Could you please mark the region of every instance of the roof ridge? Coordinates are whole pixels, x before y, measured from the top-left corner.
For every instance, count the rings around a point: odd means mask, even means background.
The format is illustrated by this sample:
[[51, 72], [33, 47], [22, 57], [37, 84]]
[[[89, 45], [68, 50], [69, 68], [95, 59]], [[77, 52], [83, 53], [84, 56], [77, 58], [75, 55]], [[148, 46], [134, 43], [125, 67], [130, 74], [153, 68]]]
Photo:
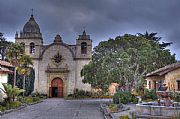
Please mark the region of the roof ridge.
[[11, 63], [6, 61], [0, 60], [0, 65], [10, 67], [14, 67]]
[[[172, 64], [167, 65], [154, 71], [147, 74], [146, 76], [149, 76], [154, 75], [158, 73], [160, 73], [166, 70], [168, 70], [172, 68], [174, 68], [168, 72], [172, 71], [172, 70], [177, 68], [180, 67], [180, 62], [178, 61]], [[160, 75], [163, 75], [164, 73], [168, 73], [166, 72], [165, 72]]]

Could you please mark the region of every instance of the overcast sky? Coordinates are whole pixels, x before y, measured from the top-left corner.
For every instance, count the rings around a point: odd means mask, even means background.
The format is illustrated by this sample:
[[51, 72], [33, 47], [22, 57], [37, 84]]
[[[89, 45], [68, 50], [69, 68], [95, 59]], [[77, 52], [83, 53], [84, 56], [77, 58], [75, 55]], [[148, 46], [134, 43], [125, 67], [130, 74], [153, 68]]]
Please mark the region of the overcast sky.
[[64, 42], [71, 44], [75, 44], [75, 40], [79, 34], [82, 34], [83, 28], [85, 25], [87, 33], [91, 35], [91, 39], [93, 40], [93, 45], [96, 46], [99, 42], [103, 40], [107, 40], [110, 38], [114, 38], [119, 35], [122, 35], [126, 33], [132, 34], [150, 32], [158, 32], [158, 36], [162, 37], [162, 41], [167, 42], [173, 42], [173, 44], [170, 48], [172, 52], [176, 54], [176, 59], [180, 60], [180, 0], [0, 0], [0, 32], [4, 33], [5, 37], [13, 41], [15, 32], [22, 30], [24, 25], [28, 20], [31, 14], [31, 10], [30, 9], [34, 8], [34, 15], [35, 19], [39, 25], [43, 35], [44, 43], [47, 44], [52, 43], [54, 38], [56, 34], [60, 34]]

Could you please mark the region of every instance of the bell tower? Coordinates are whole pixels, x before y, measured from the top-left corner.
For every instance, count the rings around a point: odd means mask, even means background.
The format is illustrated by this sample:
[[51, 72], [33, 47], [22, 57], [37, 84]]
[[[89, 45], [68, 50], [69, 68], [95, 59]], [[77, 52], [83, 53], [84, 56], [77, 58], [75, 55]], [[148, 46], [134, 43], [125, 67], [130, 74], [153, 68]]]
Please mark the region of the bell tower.
[[76, 41], [76, 58], [79, 59], [90, 59], [92, 54], [92, 40], [90, 39], [90, 35], [87, 35], [85, 30], [84, 30], [82, 35], [79, 35], [78, 39]]
[[82, 35], [79, 35], [78, 39], [76, 41], [76, 58], [75, 56], [76, 64], [76, 77], [75, 75], [76, 79], [75, 77], [76, 80], [75, 89], [90, 91], [91, 91], [91, 85], [89, 84], [84, 84], [82, 83], [82, 79], [83, 79], [80, 74], [81, 74], [81, 71], [84, 66], [85, 65], [86, 65], [90, 62], [92, 55], [92, 40], [90, 39], [90, 35], [87, 35], [85, 30], [84, 30]]
[[42, 35], [40, 31], [39, 25], [37, 23], [34, 18], [33, 11], [29, 19], [24, 26], [22, 31], [20, 31], [19, 35], [18, 32], [16, 32], [15, 37], [15, 42], [21, 44], [23, 44], [25, 48], [25, 53], [26, 55], [30, 55], [31, 59], [32, 57], [33, 63], [33, 68], [35, 72], [35, 78], [34, 87], [34, 91], [38, 90], [39, 86], [39, 69], [38, 71], [39, 67], [40, 57], [42, 52], [43, 44], [43, 40]]
[[28, 21], [24, 26], [22, 31], [20, 31], [19, 35], [18, 32], [16, 32], [15, 37], [15, 42], [23, 44], [25, 47], [25, 52], [26, 54], [31, 56], [33, 58], [39, 58], [42, 51], [43, 41], [42, 35], [40, 31], [39, 25], [37, 23], [34, 18], [33, 11]]

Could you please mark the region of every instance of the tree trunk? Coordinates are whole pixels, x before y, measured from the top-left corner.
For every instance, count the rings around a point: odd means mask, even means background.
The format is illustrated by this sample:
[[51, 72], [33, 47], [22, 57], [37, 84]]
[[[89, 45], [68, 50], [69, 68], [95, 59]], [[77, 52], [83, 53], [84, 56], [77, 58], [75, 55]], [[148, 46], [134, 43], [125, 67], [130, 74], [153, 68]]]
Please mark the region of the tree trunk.
[[24, 92], [23, 93], [23, 98], [25, 95], [25, 78], [26, 78], [24, 74], [23, 84], [23, 88]]
[[[16, 68], [15, 66], [14, 71], [14, 76], [13, 83], [13, 87], [17, 86], [16, 85], [16, 71], [17, 73]], [[13, 95], [13, 102], [15, 99], [15, 95]]]
[[14, 70], [14, 74], [13, 87], [17, 86], [16, 85], [16, 66]]

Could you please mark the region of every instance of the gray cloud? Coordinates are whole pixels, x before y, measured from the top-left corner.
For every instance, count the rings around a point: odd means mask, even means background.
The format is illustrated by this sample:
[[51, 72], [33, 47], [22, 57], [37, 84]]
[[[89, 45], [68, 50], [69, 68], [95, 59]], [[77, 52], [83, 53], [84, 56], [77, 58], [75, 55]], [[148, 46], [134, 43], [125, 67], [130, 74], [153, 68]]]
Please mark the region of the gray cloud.
[[170, 47], [173, 53], [176, 53], [177, 59], [180, 60], [180, 56], [178, 56], [180, 51], [180, 13], [179, 15], [180, 7], [180, 0], [147, 0], [94, 0], [30, 0], [0, 0], [0, 12], [1, 16], [0, 21], [0, 31], [4, 33], [8, 37], [14, 37], [15, 30], [16, 31], [22, 30], [23, 26], [29, 18], [30, 14], [30, 9], [33, 8], [35, 9], [34, 14], [36, 20], [40, 26], [44, 39], [45, 43], [51, 43], [55, 35], [58, 33], [63, 37], [64, 42], [73, 44], [78, 35], [82, 33], [83, 26], [86, 26], [86, 30], [91, 36], [95, 45], [97, 45], [99, 41], [103, 40], [107, 40], [108, 38], [113, 37], [127, 33], [144, 33], [145, 31], [154, 32], [158, 32], [158, 35], [163, 37], [163, 41], [169, 42], [173, 42], [173, 45]]

